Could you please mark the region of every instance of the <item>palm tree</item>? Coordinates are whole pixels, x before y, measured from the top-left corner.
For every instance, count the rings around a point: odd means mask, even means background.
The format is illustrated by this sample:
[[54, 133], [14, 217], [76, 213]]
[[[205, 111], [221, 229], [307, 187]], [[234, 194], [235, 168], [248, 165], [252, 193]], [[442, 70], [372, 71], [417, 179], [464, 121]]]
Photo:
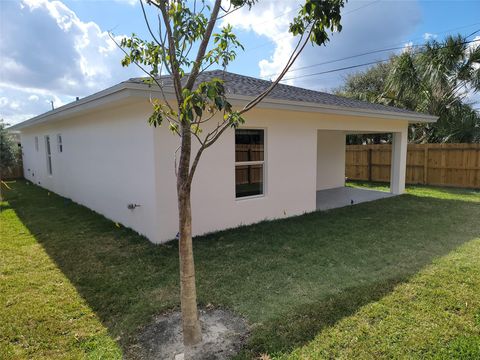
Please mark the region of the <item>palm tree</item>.
[[[438, 123], [411, 127], [411, 139], [415, 142], [429, 142], [462, 141], [467, 138], [478, 139], [474, 134], [478, 129], [480, 121], [479, 114], [473, 110], [465, 101], [467, 96], [473, 92], [480, 91], [480, 41], [467, 41], [463, 36], [450, 36], [441, 42], [435, 40], [428, 42], [420, 49], [416, 51], [407, 51], [395, 58], [392, 69], [388, 77], [384, 97], [393, 99], [396, 105], [410, 109], [439, 116]], [[471, 135], [465, 136], [466, 131], [472, 131]]]

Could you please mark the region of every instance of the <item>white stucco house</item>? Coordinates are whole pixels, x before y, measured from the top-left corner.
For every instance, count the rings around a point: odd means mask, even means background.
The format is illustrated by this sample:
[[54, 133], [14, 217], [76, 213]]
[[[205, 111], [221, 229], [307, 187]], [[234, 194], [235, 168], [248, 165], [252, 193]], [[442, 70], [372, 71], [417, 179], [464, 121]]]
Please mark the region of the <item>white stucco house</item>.
[[[219, 141], [205, 152], [195, 176], [192, 191], [193, 230], [196, 235], [269, 219], [288, 217], [322, 208], [322, 191], [345, 187], [345, 136], [354, 133], [393, 133], [393, 141], [391, 194], [400, 194], [404, 192], [407, 148], [407, 127], [409, 123], [434, 122], [436, 117], [400, 109], [348, 99], [325, 93], [280, 84], [258, 107], [246, 114], [246, 124], [240, 128], [227, 131]], [[90, 208], [110, 219], [133, 229], [157, 244], [174, 238], [178, 230], [174, 159], [179, 140], [166, 126], [155, 128], [146, 124], [151, 110], [150, 97], [160, 97], [156, 90], [143, 83], [141, 79], [131, 79], [13, 126], [12, 130], [20, 130], [25, 177], [32, 182]], [[203, 78], [224, 77], [228, 95], [234, 106], [241, 106], [268, 86], [271, 82], [226, 72], [211, 71], [203, 74]], [[173, 97], [173, 90], [169, 85], [169, 79], [164, 79], [167, 96]]]

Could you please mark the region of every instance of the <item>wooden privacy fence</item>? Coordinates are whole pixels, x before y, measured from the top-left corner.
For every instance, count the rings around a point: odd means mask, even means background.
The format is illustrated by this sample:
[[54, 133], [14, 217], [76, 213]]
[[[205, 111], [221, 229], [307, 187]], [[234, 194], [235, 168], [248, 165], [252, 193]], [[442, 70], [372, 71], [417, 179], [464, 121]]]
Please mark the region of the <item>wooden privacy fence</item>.
[[23, 170], [23, 166], [21, 157], [20, 157], [16, 165], [9, 170], [5, 171], [0, 174], [0, 178], [3, 180], [9, 180], [20, 179], [24, 177]]
[[235, 160], [238, 164], [240, 161], [243, 165], [235, 165], [236, 179], [236, 184], [239, 185], [257, 183], [261, 183], [263, 180], [263, 165], [256, 163], [248, 164], [248, 162], [258, 162], [264, 160], [264, 144], [236, 144], [235, 149]]
[[[420, 184], [472, 188], [480, 188], [480, 144], [408, 144], [406, 180], [407, 184]], [[353, 180], [377, 181], [386, 182], [390, 181], [391, 145], [348, 145], [346, 152], [346, 177]]]

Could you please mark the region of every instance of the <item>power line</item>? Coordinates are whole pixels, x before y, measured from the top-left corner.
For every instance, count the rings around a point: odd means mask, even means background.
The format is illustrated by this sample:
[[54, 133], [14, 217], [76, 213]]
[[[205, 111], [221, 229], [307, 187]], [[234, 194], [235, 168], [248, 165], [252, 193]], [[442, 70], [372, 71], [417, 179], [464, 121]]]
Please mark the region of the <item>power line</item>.
[[284, 81], [296, 79], [307, 77], [320, 75], [351, 69], [380, 63], [389, 61], [389, 59], [381, 59], [383, 60], [379, 60], [350, 66], [339, 68], [334, 69], [320, 72], [308, 74], [282, 79], [281, 81]]
[[[383, 59], [381, 60], [373, 61], [365, 63], [333, 69], [320, 72], [313, 73], [296, 76], [282, 79], [281, 81], [284, 81], [296, 79], [308, 77], [321, 75], [325, 74], [330, 73], [346, 70], [360, 67], [365, 66], [377, 64], [389, 61], [391, 59]], [[466, 44], [478, 42], [480, 41], [480, 39], [476, 39], [478, 40], [472, 40], [463, 42], [462, 44]], [[440, 49], [445, 48], [449, 46], [444, 46], [439, 48], [437, 49]], [[480, 28], [479, 30], [474, 33], [480, 32]]]
[[[381, 49], [374, 50], [345, 57], [314, 64], [306, 66], [290, 69], [288, 72], [290, 73], [296, 71], [323, 65], [325, 65], [341, 61], [348, 60], [353, 58], [362, 57], [368, 55], [390, 51], [400, 50], [406, 47], [404, 45], [397, 47], [392, 47]], [[272, 73], [261, 77], [266, 78], [273, 77], [279, 73]], [[480, 29], [464, 37], [466, 39], [474, 35], [480, 31]], [[423, 44], [412, 44], [411, 47], [421, 47], [426, 46]], [[476, 23], [468, 26], [469, 27], [475, 25], [480, 24], [480, 23]]]

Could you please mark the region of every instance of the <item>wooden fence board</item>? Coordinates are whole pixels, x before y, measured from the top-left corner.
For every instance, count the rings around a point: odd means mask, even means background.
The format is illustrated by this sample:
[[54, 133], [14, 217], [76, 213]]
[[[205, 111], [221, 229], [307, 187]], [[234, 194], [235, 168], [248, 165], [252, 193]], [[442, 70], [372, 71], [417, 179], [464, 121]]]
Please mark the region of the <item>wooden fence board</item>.
[[[480, 188], [480, 144], [408, 144], [406, 178], [406, 182], [410, 184], [422, 184], [471, 188]], [[391, 150], [391, 145], [380, 144], [382, 145], [348, 145], [346, 152], [346, 176], [350, 179], [356, 180], [390, 182]]]
[[23, 165], [21, 156], [20, 156], [16, 165], [12, 168], [0, 174], [0, 179], [3, 180], [11, 180], [20, 179], [24, 177], [23, 170]]

